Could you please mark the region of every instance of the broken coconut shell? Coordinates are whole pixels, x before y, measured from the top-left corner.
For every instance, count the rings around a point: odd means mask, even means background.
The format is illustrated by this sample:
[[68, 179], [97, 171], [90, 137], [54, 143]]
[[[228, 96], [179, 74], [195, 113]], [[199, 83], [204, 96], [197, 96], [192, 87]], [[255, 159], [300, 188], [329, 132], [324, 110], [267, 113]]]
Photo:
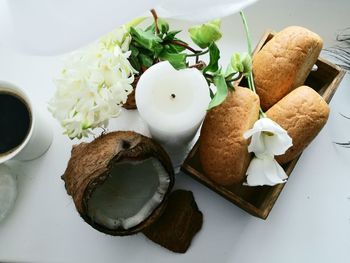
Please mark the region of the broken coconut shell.
[[138, 82], [140, 78], [140, 75], [136, 76], [135, 75], [134, 82], [132, 83], [133, 89], [132, 93], [129, 94], [127, 100], [123, 105], [123, 108], [130, 110], [137, 109], [136, 101], [135, 96], [136, 87]]
[[112, 235], [130, 235], [141, 231], [155, 221], [163, 211], [167, 198], [174, 184], [174, 171], [169, 157], [162, 147], [151, 139], [134, 132], [125, 132], [119, 131], [102, 135], [90, 143], [81, 143], [73, 147], [68, 165], [62, 179], [64, 180], [67, 193], [72, 196], [77, 210], [83, 219], [94, 228], [104, 233]]
[[193, 238], [200, 229], [201, 229], [203, 221], [203, 216], [196, 203], [193, 195], [191, 191], [181, 190], [176, 190], [170, 194], [165, 210], [158, 220], [142, 231], [150, 240], [174, 252], [181, 253], [185, 253], [189, 247]]

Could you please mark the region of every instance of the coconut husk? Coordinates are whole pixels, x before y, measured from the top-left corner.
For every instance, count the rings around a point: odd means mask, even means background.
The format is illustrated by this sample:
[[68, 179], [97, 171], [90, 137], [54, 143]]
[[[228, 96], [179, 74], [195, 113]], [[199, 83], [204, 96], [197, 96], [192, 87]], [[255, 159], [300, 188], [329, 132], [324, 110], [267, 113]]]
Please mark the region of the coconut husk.
[[133, 84], [132, 82], [133, 89], [132, 93], [129, 94], [127, 99], [126, 103], [123, 104], [123, 107], [128, 110], [138, 109], [137, 108], [135, 97], [136, 88], [138, 81], [140, 77], [140, 75], [137, 76], [136, 75]]
[[[102, 135], [90, 143], [82, 143], [73, 146], [71, 153], [71, 157], [65, 172], [62, 178], [64, 180], [67, 193], [72, 196], [76, 208], [82, 218], [95, 229], [110, 235], [130, 235], [141, 231], [155, 221], [159, 217], [163, 210], [170, 191], [174, 183], [174, 171], [169, 157], [160, 145], [151, 139], [134, 132], [126, 131], [119, 131]], [[117, 229], [109, 229], [102, 225], [96, 224], [88, 215], [87, 205], [89, 199], [96, 188], [106, 180], [113, 164], [125, 161], [141, 161], [148, 158], [155, 158], [160, 161], [169, 176], [170, 180], [168, 191], [165, 195], [163, 200], [147, 219], [141, 223], [127, 230], [121, 228]]]
[[191, 191], [181, 190], [173, 191], [169, 197], [167, 205], [162, 215], [152, 224], [143, 231], [143, 232], [150, 240], [174, 252], [181, 253], [185, 253], [189, 247], [193, 238], [200, 229], [201, 229], [203, 221], [203, 216], [196, 203], [193, 195]]
[[128, 110], [132, 110], [137, 109], [135, 97], [135, 91], [136, 87], [134, 87], [134, 89], [128, 96], [126, 103], [124, 103], [122, 107]]

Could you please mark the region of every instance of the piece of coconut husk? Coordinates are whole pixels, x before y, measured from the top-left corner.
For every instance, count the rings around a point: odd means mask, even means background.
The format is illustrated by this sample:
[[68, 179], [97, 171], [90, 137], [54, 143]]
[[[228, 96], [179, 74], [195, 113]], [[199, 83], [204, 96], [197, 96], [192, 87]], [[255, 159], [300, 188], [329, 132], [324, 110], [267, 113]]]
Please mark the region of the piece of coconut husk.
[[128, 98], [124, 104], [123, 103], [123, 108], [124, 108], [128, 110], [133, 110], [137, 109], [136, 101], [135, 99], [135, 95], [137, 83], [138, 83], [141, 76], [142, 75], [135, 75], [134, 82], [131, 84], [134, 89], [133, 90], [128, 96]]
[[135, 97], [135, 91], [136, 87], [134, 87], [134, 89], [128, 96], [126, 103], [123, 104], [123, 108], [127, 109], [128, 110], [132, 110], [137, 109]]
[[[64, 180], [67, 193], [72, 196], [77, 210], [83, 219], [94, 228], [106, 234], [122, 236], [123, 235], [130, 235], [141, 231], [155, 221], [163, 211], [166, 201], [174, 183], [174, 171], [169, 157], [160, 145], [151, 139], [134, 132], [127, 131], [125, 132], [119, 131], [102, 135], [90, 143], [81, 143], [73, 147], [68, 165], [62, 179]], [[158, 160], [164, 168], [168, 175], [170, 180], [168, 188], [162, 201], [144, 221], [137, 225], [126, 230], [122, 228], [115, 229], [111, 229], [96, 223], [88, 214], [88, 203], [89, 199], [96, 188], [104, 183], [108, 176], [112, 166], [120, 162], [136, 162], [144, 160], [148, 158], [154, 158]]]
[[196, 203], [192, 192], [184, 190], [176, 190], [170, 194], [166, 207], [162, 215], [152, 224], [143, 230], [143, 232], [150, 240], [174, 252], [181, 253], [185, 253], [189, 247], [193, 238], [200, 229], [201, 229], [203, 221], [203, 216]]
[[123, 104], [123, 107], [128, 110], [138, 109], [137, 108], [135, 97], [136, 88], [138, 81], [140, 77], [140, 75], [136, 75], [134, 79], [134, 82], [132, 83], [133, 89], [132, 93], [129, 94], [127, 99], [126, 103]]

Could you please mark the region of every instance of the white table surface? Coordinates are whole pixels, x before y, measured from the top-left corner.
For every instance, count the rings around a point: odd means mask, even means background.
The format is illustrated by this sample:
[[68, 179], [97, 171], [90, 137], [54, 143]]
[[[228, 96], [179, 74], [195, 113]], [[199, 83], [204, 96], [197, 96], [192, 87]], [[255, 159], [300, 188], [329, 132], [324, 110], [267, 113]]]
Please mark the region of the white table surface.
[[[0, 262], [197, 262], [266, 262], [271, 263], [276, 262], [350, 262], [350, 150], [336, 146], [333, 142], [350, 140], [350, 122], [339, 115], [340, 112], [350, 116], [350, 76], [346, 75], [331, 103], [331, 113], [327, 125], [303, 154], [267, 220], [263, 221], [248, 214], [182, 173], [177, 176], [176, 188], [191, 189], [204, 216], [203, 227], [194, 240], [186, 254], [175, 254], [162, 248], [148, 240], [141, 234], [128, 237], [112, 237], [96, 231], [81, 219], [75, 209], [71, 197], [67, 195], [60, 175], [64, 172], [70, 153], [72, 142], [61, 134], [62, 130], [56, 121], [50, 117], [47, 125], [54, 129], [54, 141], [49, 151], [42, 158], [26, 163], [10, 162], [11, 167], [18, 173], [19, 193], [15, 208], [5, 221], [0, 223]], [[336, 34], [339, 30], [350, 26], [350, 1], [300, 1], [263, 0], [246, 10], [255, 44], [266, 28], [281, 29], [288, 25], [303, 25], [320, 34], [325, 39], [325, 48], [333, 45]], [[60, 62], [58, 57], [33, 57], [16, 54], [10, 50], [0, 48], [0, 79], [16, 83], [27, 91], [37, 106], [46, 112], [46, 103], [54, 92], [52, 77], [59, 68]], [[225, 34], [220, 44], [223, 49], [223, 62], [227, 62], [232, 51], [245, 49], [244, 37], [241, 23], [238, 14], [224, 20], [223, 25]], [[146, 130], [136, 112], [122, 112], [122, 116], [112, 122], [111, 129], [133, 129], [142, 132]], [[186, 23], [173, 23], [174, 28], [178, 26], [186, 26]]]

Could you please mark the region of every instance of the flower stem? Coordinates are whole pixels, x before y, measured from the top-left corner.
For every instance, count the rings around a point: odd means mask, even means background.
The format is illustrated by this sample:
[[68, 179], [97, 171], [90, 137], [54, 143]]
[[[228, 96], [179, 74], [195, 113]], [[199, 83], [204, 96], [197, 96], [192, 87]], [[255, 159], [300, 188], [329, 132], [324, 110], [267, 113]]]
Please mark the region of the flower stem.
[[195, 54], [186, 55], [189, 56], [196, 56], [197, 53], [198, 55], [200, 51], [197, 51], [191, 47], [187, 44], [181, 41], [177, 40], [172, 40], [168, 42], [168, 43], [176, 45], [181, 46], [189, 50]]
[[212, 82], [213, 82], [214, 76], [210, 74], [206, 73], [204, 73], [205, 78], [211, 81]]
[[[244, 14], [243, 11], [240, 11], [240, 15], [244, 26], [244, 29], [246, 37], [248, 49], [248, 53], [252, 58], [252, 47], [250, 34], [247, 22]], [[250, 88], [255, 94], [256, 92], [253, 77], [252, 71], [247, 77], [249, 89]]]
[[247, 22], [244, 14], [243, 11], [240, 11], [240, 13], [243, 23], [246, 36], [247, 39], [248, 51], [250, 55], [251, 57], [253, 52], [252, 51], [251, 38]]
[[155, 10], [156, 9], [151, 9], [150, 11], [154, 19], [155, 27], [155, 31], [157, 35], [160, 33], [157, 21], [158, 20], [158, 16]]
[[195, 64], [188, 67], [189, 68], [196, 68], [200, 70], [201, 70], [206, 67], [206, 63], [203, 61], [197, 61], [199, 62]]
[[[248, 52], [251, 58], [252, 58], [253, 54], [251, 37], [248, 25], [244, 14], [243, 11], [240, 11], [240, 16], [241, 16], [244, 27], [244, 29], [247, 41]], [[253, 75], [252, 70], [248, 76], [247, 75], [248, 85], [249, 89], [256, 93], [256, 89], [255, 87]], [[260, 106], [259, 113], [260, 118], [265, 118], [266, 116]]]
[[195, 53], [193, 54], [188, 54], [185, 56], [189, 57], [193, 57], [196, 56], [197, 57], [205, 54], [209, 52], [209, 49], [208, 49], [204, 51], [196, 51], [194, 50]]
[[[244, 27], [245, 32], [246, 36], [247, 44], [248, 48], [248, 52], [250, 56], [251, 58], [253, 53], [252, 51], [252, 48], [250, 32], [248, 26], [245, 16], [243, 12], [244, 11], [240, 11], [240, 13]], [[253, 76], [252, 71], [248, 76], [248, 85], [251, 90], [255, 93], [256, 93], [256, 89], [255, 88]]]
[[253, 76], [252, 72], [247, 76], [248, 84], [249, 88], [255, 93], [256, 93], [256, 89], [255, 88]]
[[237, 73], [237, 72], [235, 73], [233, 73], [228, 76], [225, 78], [226, 82], [231, 82], [236, 81], [242, 77], [242, 73], [240, 72], [238, 72], [238, 75], [235, 77], [234, 77]]
[[265, 118], [266, 116], [266, 115], [262, 110], [260, 107], [259, 112], [259, 117], [261, 118]]

